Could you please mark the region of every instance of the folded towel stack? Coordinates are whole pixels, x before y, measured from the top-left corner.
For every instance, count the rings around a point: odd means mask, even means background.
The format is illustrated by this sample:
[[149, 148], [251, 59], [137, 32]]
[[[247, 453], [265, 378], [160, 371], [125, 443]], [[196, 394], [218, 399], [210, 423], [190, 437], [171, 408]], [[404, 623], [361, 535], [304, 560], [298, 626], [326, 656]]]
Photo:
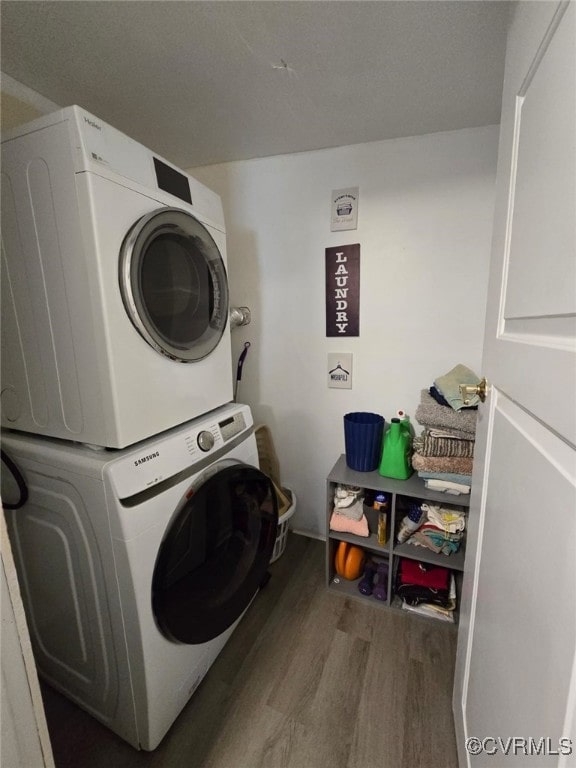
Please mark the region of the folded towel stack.
[[476, 374], [465, 366], [459, 364], [446, 374], [435, 379], [433, 386], [421, 392], [421, 400], [414, 417], [424, 429], [419, 437], [414, 438], [412, 462], [414, 468], [424, 480], [427, 487], [453, 495], [466, 494], [470, 492], [476, 429], [478, 396], [472, 396], [469, 400], [469, 404], [464, 405], [459, 388], [460, 384], [475, 385], [480, 382]]
[[359, 487], [343, 485], [337, 485], [334, 494], [334, 506], [329, 525], [330, 529], [335, 531], [351, 533], [359, 536], [366, 537], [370, 536], [367, 519], [363, 511], [363, 503], [364, 493]]
[[408, 539], [413, 545], [425, 547], [435, 552], [449, 555], [458, 551], [464, 535], [465, 523], [465, 516], [463, 512], [455, 509], [444, 509], [438, 506], [423, 504], [422, 507], [427, 517], [427, 521]]
[[458, 551], [462, 542], [466, 525], [466, 516], [464, 510], [459, 507], [444, 508], [440, 506], [425, 503], [417, 504], [412, 503], [409, 507], [408, 511], [399, 528], [397, 535], [397, 542], [402, 543], [406, 542], [418, 546], [424, 547], [436, 553], [450, 555]]

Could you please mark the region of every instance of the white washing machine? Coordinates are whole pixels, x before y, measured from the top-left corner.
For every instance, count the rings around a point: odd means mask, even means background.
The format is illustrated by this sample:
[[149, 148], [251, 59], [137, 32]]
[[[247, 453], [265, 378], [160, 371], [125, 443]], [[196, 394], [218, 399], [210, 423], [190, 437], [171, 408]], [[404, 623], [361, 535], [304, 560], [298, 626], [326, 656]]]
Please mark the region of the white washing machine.
[[[2, 449], [22, 474], [30, 496], [24, 506], [6, 515], [39, 675], [138, 749], [155, 749], [230, 636], [264, 580], [276, 539], [278, 511], [270, 480], [260, 472], [251, 412], [247, 406], [227, 405], [205, 417], [122, 451], [99, 450], [19, 433], [4, 433]], [[10, 472], [3, 466], [3, 500], [11, 499]]]
[[2, 426], [37, 434], [110, 447], [125, 447], [201, 415], [232, 400], [233, 388], [224, 221], [221, 200], [215, 193], [136, 142], [75, 105], [6, 133], [2, 141], [2, 320], [1, 402]]

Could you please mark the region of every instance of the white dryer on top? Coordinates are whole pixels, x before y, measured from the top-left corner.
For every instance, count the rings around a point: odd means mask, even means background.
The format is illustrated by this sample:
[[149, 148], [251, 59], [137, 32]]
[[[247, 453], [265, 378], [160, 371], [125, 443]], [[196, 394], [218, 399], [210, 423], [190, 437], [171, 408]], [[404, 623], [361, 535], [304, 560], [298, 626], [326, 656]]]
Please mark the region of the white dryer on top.
[[152, 152], [75, 105], [7, 133], [2, 142], [2, 424], [13, 429], [109, 447], [124, 447], [190, 420], [232, 400], [233, 388], [229, 329], [224, 220], [220, 197]]

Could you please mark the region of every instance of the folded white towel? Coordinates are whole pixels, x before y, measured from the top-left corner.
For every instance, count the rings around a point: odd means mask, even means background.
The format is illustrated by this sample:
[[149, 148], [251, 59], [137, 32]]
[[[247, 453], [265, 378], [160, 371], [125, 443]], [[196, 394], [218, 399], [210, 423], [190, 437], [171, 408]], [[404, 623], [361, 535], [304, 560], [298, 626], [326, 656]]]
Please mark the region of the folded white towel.
[[449, 533], [455, 533], [464, 530], [466, 525], [466, 518], [464, 513], [456, 508], [452, 509], [441, 507], [437, 505], [427, 504], [422, 504], [421, 508], [426, 514], [429, 522]]
[[430, 489], [448, 493], [461, 494], [470, 494], [470, 486], [448, 481], [429, 479], [425, 479], [425, 486]]

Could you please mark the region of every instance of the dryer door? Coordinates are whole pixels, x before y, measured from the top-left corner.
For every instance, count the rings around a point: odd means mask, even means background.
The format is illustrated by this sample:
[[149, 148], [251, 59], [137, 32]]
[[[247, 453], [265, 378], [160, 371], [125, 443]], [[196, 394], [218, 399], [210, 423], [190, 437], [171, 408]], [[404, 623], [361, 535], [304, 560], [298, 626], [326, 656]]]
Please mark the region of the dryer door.
[[192, 644], [204, 643], [220, 635], [238, 619], [254, 597], [263, 580], [272, 555], [277, 532], [278, 514], [276, 496], [270, 479], [256, 468], [240, 463], [224, 462], [211, 470], [209, 475], [189, 489], [162, 542], [154, 569], [152, 602], [156, 622], [163, 633], [172, 640]]
[[228, 290], [225, 266], [217, 245], [207, 229], [189, 213], [177, 208], [161, 208], [145, 216], [137, 222], [128, 234], [122, 246], [120, 257], [120, 286], [125, 306], [131, 320], [144, 339], [157, 351], [179, 362], [194, 362], [207, 356], [218, 344], [224, 332], [228, 316]]

